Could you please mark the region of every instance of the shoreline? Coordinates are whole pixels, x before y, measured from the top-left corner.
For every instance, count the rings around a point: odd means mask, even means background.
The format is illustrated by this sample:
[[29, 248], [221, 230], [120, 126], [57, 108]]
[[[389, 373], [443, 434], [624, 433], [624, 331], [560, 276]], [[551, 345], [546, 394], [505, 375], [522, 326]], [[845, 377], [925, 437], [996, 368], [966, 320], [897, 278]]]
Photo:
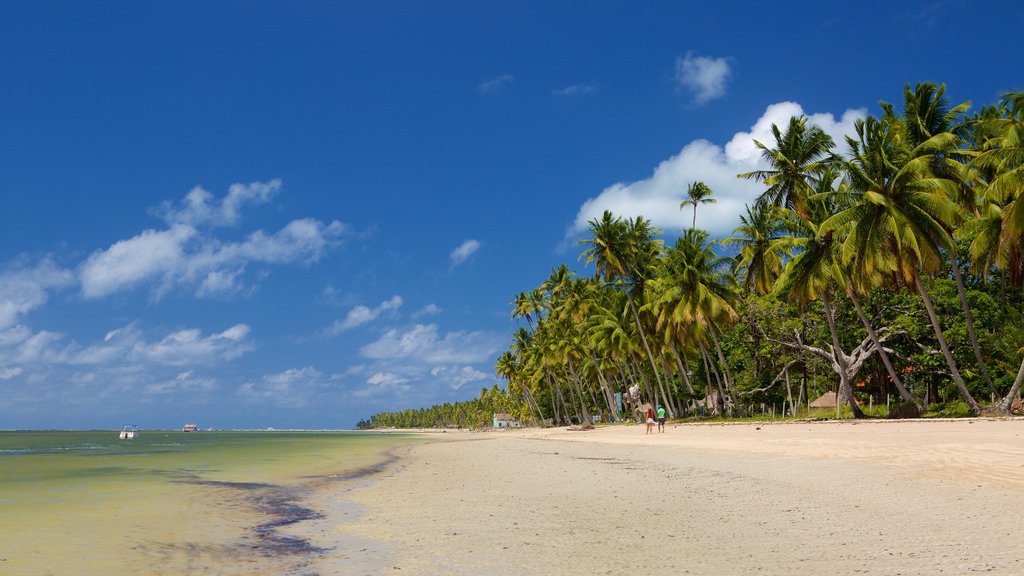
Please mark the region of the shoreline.
[[314, 565], [317, 574], [372, 574], [401, 572], [423, 574], [613, 574], [651, 570], [699, 574], [765, 574], [852, 573], [915, 575], [985, 571], [1002, 574], [1024, 573], [1024, 558], [1019, 552], [1019, 512], [1024, 506], [1024, 418], [877, 421], [668, 424], [666, 433], [644, 436], [644, 426], [608, 426], [585, 431], [556, 428], [437, 434], [398, 449], [398, 460], [375, 475], [319, 495], [327, 517], [311, 528], [315, 542], [330, 544]]

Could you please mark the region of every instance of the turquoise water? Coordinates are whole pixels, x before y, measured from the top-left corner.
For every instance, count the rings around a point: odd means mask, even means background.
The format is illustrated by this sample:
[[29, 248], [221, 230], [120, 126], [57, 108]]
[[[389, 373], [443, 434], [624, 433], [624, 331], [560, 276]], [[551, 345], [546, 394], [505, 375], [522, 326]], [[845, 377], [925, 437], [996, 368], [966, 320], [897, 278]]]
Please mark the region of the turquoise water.
[[313, 492], [361, 475], [387, 461], [389, 449], [413, 441], [409, 436], [348, 432], [177, 432], [144, 431], [134, 440], [118, 440], [116, 431], [83, 432], [0, 432], [0, 575], [69, 574], [299, 574], [322, 551], [286, 529], [322, 514], [306, 502]]

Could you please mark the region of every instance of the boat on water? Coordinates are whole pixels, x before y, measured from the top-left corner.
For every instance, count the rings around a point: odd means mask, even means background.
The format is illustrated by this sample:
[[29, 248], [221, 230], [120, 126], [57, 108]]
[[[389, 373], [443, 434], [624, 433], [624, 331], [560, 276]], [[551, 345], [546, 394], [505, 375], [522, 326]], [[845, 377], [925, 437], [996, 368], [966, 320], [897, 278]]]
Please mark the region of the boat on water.
[[199, 428], [197, 424], [193, 423], [188, 423], [190, 424], [185, 424], [182, 429], [185, 432], [189, 432], [198, 431]]
[[139, 433], [138, 428], [133, 425], [131, 426], [124, 426], [121, 431], [119, 435], [119, 439], [133, 439], [137, 437]]

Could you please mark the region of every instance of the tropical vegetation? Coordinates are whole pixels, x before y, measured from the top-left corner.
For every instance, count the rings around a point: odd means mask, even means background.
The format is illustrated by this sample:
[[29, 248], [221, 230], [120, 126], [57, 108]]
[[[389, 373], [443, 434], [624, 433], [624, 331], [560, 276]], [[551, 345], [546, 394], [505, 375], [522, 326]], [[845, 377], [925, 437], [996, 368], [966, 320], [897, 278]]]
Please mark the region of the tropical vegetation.
[[[510, 413], [525, 421], [558, 425], [633, 419], [644, 403], [665, 405], [670, 417], [740, 417], [764, 413], [767, 406], [789, 415], [806, 412], [811, 401], [826, 392], [834, 392], [846, 415], [865, 417], [869, 407], [884, 406], [890, 414], [1007, 414], [1020, 408], [1024, 360], [1024, 92], [1006, 93], [997, 103], [972, 112], [968, 103], [950, 105], [943, 85], [922, 83], [905, 88], [900, 106], [882, 102], [880, 113], [856, 122], [854, 133], [839, 144], [803, 115], [772, 129], [772, 141], [757, 143], [768, 168], [737, 175], [764, 185], [729, 238], [715, 240], [696, 226], [698, 205], [710, 203], [713, 191], [700, 181], [682, 191], [681, 216], [688, 228], [670, 244], [647, 218], [621, 218], [609, 212], [589, 222], [589, 233], [580, 243], [580, 275], [565, 264], [554, 269], [540, 284], [513, 297], [511, 315], [520, 322], [495, 366], [506, 387], [485, 389], [469, 406]], [[429, 426], [468, 422], [463, 417], [417, 415], [416, 423]], [[387, 414], [370, 419], [373, 426], [390, 420]]]

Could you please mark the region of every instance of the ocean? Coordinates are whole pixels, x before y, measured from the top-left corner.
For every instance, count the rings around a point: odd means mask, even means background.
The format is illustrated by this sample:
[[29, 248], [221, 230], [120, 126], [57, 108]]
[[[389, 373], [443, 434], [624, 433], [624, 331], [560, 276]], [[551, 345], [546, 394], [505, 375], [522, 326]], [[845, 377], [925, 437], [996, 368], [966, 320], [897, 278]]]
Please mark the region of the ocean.
[[143, 430], [135, 440], [120, 440], [116, 431], [0, 432], [0, 575], [13, 576], [212, 574], [233, 575], [314, 575], [317, 557], [328, 552], [297, 534], [295, 527], [323, 516], [310, 498], [318, 491], [353, 480], [387, 463], [393, 448], [416, 440], [410, 435], [349, 432], [192, 432]]

